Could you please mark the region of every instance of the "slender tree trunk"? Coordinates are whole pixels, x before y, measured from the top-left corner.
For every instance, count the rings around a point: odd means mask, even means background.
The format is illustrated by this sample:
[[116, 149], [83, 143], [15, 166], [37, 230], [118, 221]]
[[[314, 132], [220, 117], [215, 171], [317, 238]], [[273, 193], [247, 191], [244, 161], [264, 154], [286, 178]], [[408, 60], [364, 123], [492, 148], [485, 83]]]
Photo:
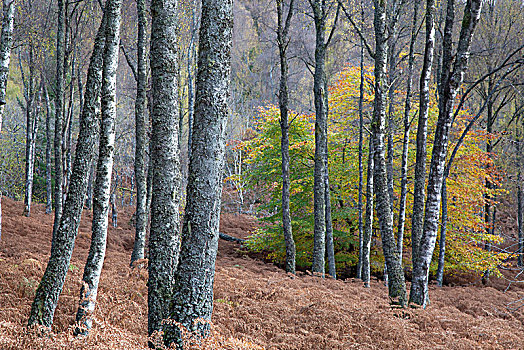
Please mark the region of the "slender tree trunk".
[[369, 150], [367, 166], [368, 170], [367, 171], [366, 198], [366, 204], [365, 223], [363, 235], [363, 243], [362, 266], [362, 279], [366, 288], [369, 288], [370, 276], [370, 249], [374, 216], [373, 211], [374, 206], [373, 201], [374, 193], [373, 189], [374, 161], [373, 138], [369, 137]]
[[[202, 336], [208, 336], [208, 324], [197, 323], [199, 318], [210, 321], [213, 307], [213, 288], [216, 256], [218, 248], [220, 214], [225, 148], [225, 132], [229, 111], [228, 107], [231, 65], [232, 32], [233, 24], [233, 0], [203, 0], [200, 33], [198, 69], [196, 84], [195, 118], [193, 128], [192, 158], [190, 162], [186, 205], [179, 265], [175, 277], [174, 291], [170, 311], [170, 317], [190, 330], [199, 330]], [[180, 348], [181, 336], [179, 329], [169, 328], [166, 337], [168, 343], [174, 341]]]
[[[35, 294], [28, 323], [30, 326], [36, 324], [51, 327], [54, 313], [60, 294], [64, 284], [76, 238], [84, 204], [89, 170], [91, 166], [96, 142], [100, 126], [99, 116], [100, 106], [100, 91], [102, 83], [102, 77], [103, 55], [105, 39], [104, 25], [106, 13], [96, 37], [88, 71], [84, 107], [80, 119], [80, 128], [69, 192], [60, 221], [56, 224], [57, 228], [51, 250], [51, 255], [45, 272]], [[109, 0], [108, 7], [115, 2], [120, 0]]]
[[321, 0], [309, 1], [313, 9], [316, 33], [315, 65], [314, 82], [315, 120], [315, 156], [314, 179], [314, 241], [312, 271], [320, 274], [324, 277], [325, 269], [326, 237], [326, 182], [324, 178], [327, 173], [326, 169], [327, 165], [327, 107], [325, 97], [327, 93], [325, 90], [326, 83], [325, 68], [326, 46], [325, 40], [326, 20], [326, 14], [325, 3]]
[[447, 225], [448, 215], [447, 192], [447, 176], [445, 176], [443, 180], [442, 191], [442, 202], [441, 207], [442, 214], [440, 232], [439, 247], [439, 251], [438, 264], [436, 278], [438, 286], [442, 287], [443, 283], [444, 271], [445, 262], [446, 242]]
[[[43, 85], [45, 103], [46, 105], [46, 214], [51, 214], [52, 210], [52, 152], [52, 146], [51, 142], [52, 140], [51, 117], [51, 109], [50, 102], [48, 94], [47, 87]], [[41, 80], [44, 81], [42, 76]]]
[[56, 75], [55, 106], [55, 136], [54, 140], [55, 166], [55, 214], [53, 230], [53, 246], [55, 243], [55, 238], [62, 213], [63, 189], [63, 184], [62, 141], [64, 99], [64, 73], [65, 45], [65, 0], [58, 0], [58, 21], [57, 36], [56, 59], [57, 71]]
[[414, 181], [414, 193], [411, 237], [412, 235], [412, 264], [415, 266], [422, 234], [424, 215], [425, 183], [426, 173], [427, 141], [427, 125], [429, 110], [430, 91], [429, 87], [434, 56], [435, 40], [435, 0], [426, 0], [426, 12], [425, 16], [426, 28], [425, 50], [420, 80], [419, 112], [416, 143], [416, 157]]
[[178, 60], [177, 35], [177, 0], [153, 0], [151, 4], [152, 21], [150, 54], [152, 58], [151, 62], [152, 84], [152, 126], [151, 153], [153, 174], [152, 185], [151, 222], [149, 245], [148, 318], [148, 330], [150, 336], [156, 331], [163, 331], [162, 320], [167, 319], [171, 300], [174, 280], [174, 274], [178, 260], [178, 249], [180, 242], [179, 217], [179, 209], [181, 181], [180, 166], [180, 153], [178, 139], [179, 130], [178, 87], [177, 75], [179, 64]]
[[325, 192], [326, 224], [326, 252], [328, 264], [328, 273], [332, 278], [336, 279], [336, 264], [334, 250], [334, 243], [332, 223], [331, 206], [330, 191], [329, 180], [329, 176], [327, 173], [324, 178], [325, 180]]
[[517, 129], [516, 146], [518, 174], [517, 181], [517, 208], [518, 238], [517, 263], [518, 266], [523, 267], [524, 265], [524, 241], [523, 218], [523, 204], [522, 175], [522, 147], [521, 143], [522, 141], [520, 137], [518, 127]]
[[135, 167], [136, 191], [137, 195], [136, 206], [136, 215], [135, 238], [133, 250], [131, 257], [131, 265], [137, 260], [144, 258], [147, 223], [147, 167], [146, 163], [147, 155], [147, 116], [146, 112], [147, 94], [146, 90], [147, 86], [147, 56], [146, 52], [147, 12], [145, 0], [137, 0], [138, 27], [138, 34], [137, 45], [138, 49], [137, 64], [137, 94], [135, 102], [135, 120], [136, 134]]
[[363, 146], [364, 140], [363, 136], [364, 126], [363, 108], [364, 92], [364, 45], [362, 39], [360, 42], [361, 46], [360, 53], [360, 74], [359, 97], [359, 155], [358, 153], [359, 161], [359, 178], [358, 201], [358, 211], [359, 219], [358, 217], [359, 237], [359, 258], [356, 276], [358, 279], [362, 278], [363, 272], [362, 274], [364, 251], [364, 232], [363, 209], [363, 193], [364, 181], [363, 158]]
[[[2, 123], [4, 108], [5, 103], [6, 105], [6, 91], [9, 69], [10, 58], [12, 42], [12, 36], [14, 24], [14, 1], [10, 0], [3, 0], [3, 12], [2, 29], [0, 37], [0, 133], [2, 129]], [[1, 204], [2, 194], [0, 190], [0, 238], [1, 240], [2, 228], [2, 213]]]
[[116, 228], [117, 226], [118, 228], [118, 214], [116, 193], [117, 188], [115, 186], [115, 191], [111, 194], [110, 199], [111, 208], [112, 226]]
[[386, 25], [387, 21], [387, 2], [375, 0], [375, 8], [374, 21], [376, 46], [375, 53], [375, 101], [372, 125], [372, 134], [374, 149], [374, 189], [377, 201], [376, 206], [382, 239], [383, 250], [389, 277], [388, 287], [391, 304], [405, 305], [407, 300], [404, 273], [400, 262], [393, 230], [393, 214], [391, 210], [388, 190], [384, 140], [386, 124], [386, 73], [388, 46]]
[[94, 312], [100, 277], [105, 256], [107, 237], [109, 204], [115, 143], [116, 97], [116, 75], [118, 66], [121, 13], [122, 0], [108, 0], [104, 9], [105, 23], [105, 44], [103, 56], [101, 99], [101, 123], [99, 143], [99, 151], [93, 200], [93, 212], [91, 246], [84, 270], [80, 304], [76, 316], [79, 327], [74, 331], [78, 334], [87, 334], [92, 326], [92, 316]]
[[[38, 123], [38, 117], [34, 112], [34, 75], [32, 47], [30, 47], [30, 65], [28, 81], [24, 85], [24, 93], [26, 101], [25, 109], [26, 119], [26, 140], [25, 155], [26, 159], [25, 164], [25, 184], [24, 207], [24, 216], [29, 217], [31, 212], [33, 186], [34, 172], [34, 162], [35, 164], [34, 156], [35, 154], [34, 149], [36, 146], [36, 139], [35, 139]], [[25, 80], [24, 75], [22, 70], [22, 79]]]
[[[426, 203], [423, 233], [420, 243], [418, 255], [414, 267], [410, 298], [410, 302], [423, 307], [427, 306], [429, 301], [428, 290], [429, 269], [435, 246], [437, 235], [442, 188], [449, 135], [449, 131], [454, 113], [454, 101], [457, 93], [463, 81], [464, 75], [467, 68], [473, 32], [479, 20], [482, 6], [482, 0], [468, 0], [465, 7], [459, 40], [453, 68], [447, 79], [443, 80], [442, 95], [439, 105], [439, 116], [436, 129], [428, 182], [428, 195]], [[444, 59], [443, 67], [452, 64]], [[443, 69], [443, 74], [446, 74], [446, 69]]]
[[408, 65], [406, 87], [406, 96], [404, 108], [404, 118], [403, 122], [404, 130], [402, 146], [401, 179], [401, 184], [398, 223], [397, 237], [397, 249], [398, 249], [401, 262], [402, 262], [403, 252], [403, 244], [405, 227], [406, 209], [406, 203], [408, 190], [407, 187], [409, 145], [411, 125], [410, 117], [412, 92], [413, 74], [415, 59], [415, 46], [418, 29], [418, 13], [421, 0], [416, 0], [414, 3], [412, 27], [411, 28], [411, 35], [408, 58]]
[[288, 63], [286, 53], [289, 41], [288, 35], [294, 8], [294, 0], [290, 0], [288, 13], [284, 21], [283, 8], [283, 0], [276, 0], [278, 25], [277, 32], [277, 40], [279, 49], [281, 74], [280, 80], [279, 101], [280, 110], [281, 142], [282, 168], [282, 213], [283, 231], [286, 249], [286, 271], [295, 275], [295, 262], [296, 250], [292, 232], [290, 205], [290, 182], [289, 178], [290, 166], [289, 143], [288, 102]]

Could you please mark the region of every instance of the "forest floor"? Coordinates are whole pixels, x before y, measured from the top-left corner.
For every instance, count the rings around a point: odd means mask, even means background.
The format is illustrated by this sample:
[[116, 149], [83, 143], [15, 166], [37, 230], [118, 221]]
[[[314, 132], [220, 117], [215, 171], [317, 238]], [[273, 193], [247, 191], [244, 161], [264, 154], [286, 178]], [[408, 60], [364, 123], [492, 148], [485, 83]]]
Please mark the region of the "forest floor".
[[[507, 282], [500, 280], [491, 282], [486, 286], [470, 284], [430, 288], [431, 304], [428, 309], [391, 309], [384, 284], [375, 279], [368, 290], [356, 279], [343, 280], [321, 279], [303, 272], [294, 278], [275, 266], [252, 257], [238, 249], [240, 245], [221, 241], [217, 262], [214, 294], [215, 302], [213, 321], [215, 332], [215, 343], [207, 348], [239, 349], [524, 349], [524, 308], [511, 312], [507, 305], [524, 297], [524, 288], [514, 284], [504, 293]], [[131, 211], [119, 213], [120, 227], [110, 228], [107, 255], [100, 284], [94, 329], [87, 338], [73, 338], [72, 333], [84, 263], [89, 249], [91, 212], [85, 212], [80, 229], [66, 282], [55, 314], [53, 332], [43, 337], [25, 328], [35, 290], [44, 271], [50, 249], [53, 216], [44, 214], [43, 206], [35, 204], [31, 218], [22, 217], [23, 204], [3, 198], [3, 232], [0, 244], [0, 349], [145, 349], [147, 340], [147, 270], [128, 267], [134, 236], [130, 220]], [[221, 231], [236, 237], [246, 237], [258, 223], [251, 216], [222, 214]]]

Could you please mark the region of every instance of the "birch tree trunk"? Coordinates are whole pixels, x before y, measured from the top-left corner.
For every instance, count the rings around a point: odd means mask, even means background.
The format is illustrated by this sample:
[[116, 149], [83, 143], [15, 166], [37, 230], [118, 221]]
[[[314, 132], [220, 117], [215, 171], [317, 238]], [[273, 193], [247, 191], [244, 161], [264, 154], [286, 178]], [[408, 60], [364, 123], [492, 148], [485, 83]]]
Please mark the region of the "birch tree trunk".
[[367, 171], [366, 198], [366, 205], [365, 222], [363, 235], [362, 268], [362, 279], [366, 288], [369, 288], [370, 276], [370, 248], [374, 215], [373, 214], [373, 202], [374, 192], [373, 194], [374, 162], [373, 137], [369, 137], [369, 150], [367, 166], [368, 170]]
[[387, 39], [387, 5], [386, 1], [375, 0], [375, 8], [374, 21], [376, 46], [375, 53], [375, 100], [372, 125], [372, 135], [374, 150], [374, 189], [377, 201], [376, 206], [382, 239], [382, 243], [389, 279], [388, 283], [390, 302], [404, 307], [407, 300], [404, 273], [400, 262], [393, 230], [393, 215], [391, 211], [390, 200], [388, 190], [384, 140], [386, 124], [386, 73], [388, 46]]
[[412, 264], [415, 266], [422, 234], [424, 215], [424, 206], [426, 178], [426, 162], [427, 152], [426, 148], [427, 140], [427, 125], [429, 109], [429, 87], [434, 56], [435, 40], [435, 0], [426, 0], [426, 12], [425, 16], [426, 28], [425, 49], [422, 69], [420, 79], [419, 114], [416, 141], [416, 157], [414, 181], [414, 193], [412, 223]]
[[92, 326], [92, 317], [95, 307], [99, 281], [105, 256], [107, 238], [108, 222], [109, 200], [110, 195], [115, 142], [116, 100], [116, 77], [118, 65], [122, 0], [108, 0], [104, 9], [105, 23], [105, 45], [103, 55], [101, 99], [101, 123], [99, 143], [99, 153], [93, 199], [93, 214], [91, 243], [88, 257], [84, 270], [80, 304], [77, 312], [76, 319], [78, 326], [74, 333], [87, 335]]
[[290, 166], [289, 143], [288, 102], [288, 72], [287, 49], [289, 41], [288, 35], [294, 8], [294, 0], [290, 0], [289, 5], [288, 13], [285, 19], [283, 12], [283, 0], [276, 0], [278, 28], [277, 29], [277, 39], [280, 57], [280, 65], [281, 71], [279, 96], [281, 136], [282, 174], [282, 215], [283, 231], [286, 249], [286, 272], [296, 274], [295, 263], [296, 250], [292, 232], [290, 208], [290, 189], [289, 170]]
[[[52, 139], [51, 116], [51, 109], [49, 97], [47, 87], [43, 84], [43, 89], [45, 102], [46, 106], [46, 210], [46, 214], [51, 214], [52, 210], [52, 168], [52, 147], [51, 143]], [[43, 77], [41, 79], [43, 82]]]
[[[0, 133], [2, 129], [2, 123], [4, 108], [5, 103], [6, 105], [6, 91], [9, 69], [10, 58], [12, 43], [12, 36], [14, 24], [14, 0], [3, 0], [3, 10], [2, 29], [0, 37]], [[1, 204], [2, 194], [0, 190], [0, 238], [1, 240], [2, 228], [2, 213]]]
[[406, 209], [406, 204], [408, 189], [407, 190], [408, 178], [408, 162], [411, 122], [410, 118], [413, 77], [413, 72], [415, 60], [415, 46], [418, 30], [418, 13], [421, 0], [414, 1], [413, 18], [411, 29], [411, 36], [409, 48], [408, 61], [406, 88], [406, 96], [404, 108], [404, 117], [403, 122], [404, 130], [402, 146], [401, 177], [401, 182], [397, 236], [397, 248], [399, 252], [400, 261], [402, 262], [403, 252], [403, 244], [405, 227]]
[[58, 0], [58, 21], [57, 36], [56, 59], [56, 74], [55, 107], [55, 135], [54, 139], [55, 167], [55, 215], [53, 229], [53, 235], [52, 244], [55, 245], [55, 238], [62, 213], [63, 191], [63, 166], [62, 157], [63, 137], [62, 133], [63, 127], [64, 89], [64, 70], [65, 48], [65, 11], [65, 0]]
[[[211, 320], [213, 305], [213, 288], [216, 256], [218, 248], [220, 214], [225, 148], [225, 132], [229, 111], [228, 105], [230, 86], [231, 58], [233, 18], [233, 0], [203, 0], [200, 32], [198, 70], [196, 85], [195, 115], [193, 130], [192, 157], [190, 161], [185, 214], [179, 265], [175, 277], [175, 282], [169, 317], [190, 330], [198, 330], [202, 336], [207, 336], [209, 324], [193, 323], [198, 319]], [[166, 338], [168, 343], [175, 342], [180, 346], [181, 338], [180, 330], [176, 327], [167, 329]]]
[[147, 116], [146, 111], [147, 95], [146, 91], [147, 87], [147, 63], [146, 52], [147, 12], [145, 0], [137, 0], [138, 32], [137, 46], [138, 50], [137, 57], [137, 94], [135, 102], [135, 119], [136, 137], [135, 160], [136, 198], [136, 215], [135, 238], [133, 250], [131, 257], [131, 265], [137, 260], [144, 258], [147, 223], [147, 176], [146, 172], [147, 146]]
[[442, 191], [442, 203], [441, 207], [442, 215], [440, 227], [439, 250], [438, 264], [436, 278], [438, 286], [442, 287], [443, 283], [445, 260], [446, 243], [447, 225], [448, 208], [447, 199], [447, 176], [445, 175], [443, 180]]
[[[100, 126], [100, 121], [98, 116], [100, 109], [100, 91], [102, 83], [102, 76], [103, 54], [105, 39], [104, 22], [103, 18], [95, 40], [87, 78], [84, 105], [80, 119], [80, 129], [69, 190], [63, 213], [57, 226], [54, 241], [51, 248], [51, 255], [44, 275], [36, 291], [29, 318], [28, 325], [40, 325], [51, 327], [58, 299], [64, 284], [81, 218], [84, 202], [89, 170], [91, 165]], [[109, 0], [108, 4], [120, 0]]]
[[38, 117], [34, 112], [34, 90], [35, 82], [34, 71], [33, 48], [31, 42], [28, 49], [29, 51], [29, 76], [26, 81], [22, 65], [22, 60], [19, 56], [21, 74], [24, 87], [25, 108], [26, 120], [26, 133], [25, 162], [25, 182], [24, 205], [24, 216], [29, 217], [31, 210], [33, 186], [34, 170], [34, 159], [36, 143], [36, 135], [38, 124]]
[[[448, 76], [446, 73], [447, 69], [443, 69], [443, 73], [449, 78], [442, 80], [442, 94], [439, 103], [439, 116], [436, 129], [428, 182], [428, 195], [426, 203], [423, 232], [420, 243], [418, 255], [414, 267], [410, 298], [410, 302], [425, 308], [429, 303], [428, 288], [429, 269], [436, 241], [438, 226], [441, 195], [449, 135], [449, 131], [454, 113], [454, 101], [457, 93], [463, 81], [464, 75], [467, 68], [473, 34], [480, 17], [483, 0], [468, 0], [465, 7], [459, 39], [453, 69]], [[452, 64], [445, 59], [442, 67]]]
[[358, 199], [357, 209], [358, 209], [359, 244], [359, 259], [357, 269], [356, 278], [361, 279], [363, 274], [362, 272], [364, 249], [364, 232], [363, 209], [363, 193], [364, 181], [363, 158], [363, 145], [364, 141], [363, 137], [364, 125], [363, 109], [364, 89], [364, 45], [362, 40], [360, 40], [361, 49], [360, 50], [360, 74], [359, 97], [359, 151], [358, 155], [359, 163], [359, 176]]
[[177, 265], [180, 241], [179, 216], [179, 208], [181, 184], [180, 163], [180, 155], [178, 139], [179, 130], [178, 87], [177, 75], [178, 71], [177, 0], [153, 0], [151, 4], [152, 19], [150, 59], [152, 78], [152, 136], [151, 140], [152, 182], [151, 221], [149, 245], [148, 314], [148, 334], [163, 330], [162, 320], [168, 319], [169, 305], [171, 301], [175, 270]]
[[195, 43], [197, 39], [198, 23], [198, 1], [194, 0], [193, 4], [193, 8], [191, 28], [191, 35], [190, 44], [188, 48], [187, 66], [188, 94], [188, 142], [187, 140], [188, 148], [188, 160], [191, 156], [192, 130], [194, 111], [194, 96], [195, 98], [194, 83], [195, 60], [196, 52], [196, 47]]

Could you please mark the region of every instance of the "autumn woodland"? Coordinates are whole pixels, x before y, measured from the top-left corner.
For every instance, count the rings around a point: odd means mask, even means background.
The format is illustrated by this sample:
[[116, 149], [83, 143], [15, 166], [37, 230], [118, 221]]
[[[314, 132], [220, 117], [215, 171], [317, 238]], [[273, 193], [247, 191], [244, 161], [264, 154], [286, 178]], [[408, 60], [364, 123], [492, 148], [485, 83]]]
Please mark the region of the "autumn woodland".
[[0, 43], [0, 349], [523, 349], [524, 339], [524, 2], [509, 0], [2, 0]]

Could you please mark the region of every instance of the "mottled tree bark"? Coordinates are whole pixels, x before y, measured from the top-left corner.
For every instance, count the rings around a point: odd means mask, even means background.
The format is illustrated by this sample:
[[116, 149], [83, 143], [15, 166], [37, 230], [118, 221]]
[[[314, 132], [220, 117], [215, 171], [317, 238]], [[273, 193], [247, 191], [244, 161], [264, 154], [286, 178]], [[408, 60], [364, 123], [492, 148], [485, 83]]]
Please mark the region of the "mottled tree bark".
[[373, 201], [374, 193], [373, 189], [374, 161], [373, 138], [369, 137], [369, 150], [367, 166], [366, 202], [365, 222], [363, 236], [362, 267], [362, 280], [366, 288], [369, 288], [370, 276], [370, 249], [372, 233], [373, 221], [374, 216], [373, 213]]
[[326, 23], [328, 11], [328, 5], [322, 0], [309, 0], [310, 4], [313, 10], [316, 34], [314, 85], [315, 117], [315, 156], [314, 179], [314, 241], [312, 271], [318, 273], [323, 276], [325, 272], [326, 238], [327, 229], [326, 204], [330, 196], [326, 187], [328, 172], [327, 128], [328, 106], [328, 95], [325, 68], [326, 52], [330, 40], [326, 41]]
[[401, 182], [399, 208], [397, 235], [397, 248], [399, 252], [400, 261], [402, 262], [403, 252], [403, 244], [405, 227], [406, 209], [406, 203], [408, 190], [407, 187], [409, 145], [410, 139], [411, 122], [410, 118], [413, 77], [413, 72], [415, 60], [415, 46], [418, 30], [418, 13], [421, 0], [416, 0], [414, 3], [413, 16], [411, 31], [411, 36], [409, 48], [406, 87], [406, 96], [404, 108], [403, 124], [404, 128], [402, 147], [401, 176]]
[[151, 336], [156, 331], [163, 331], [162, 320], [168, 319], [169, 305], [171, 301], [175, 270], [178, 262], [178, 251], [180, 243], [179, 216], [180, 189], [181, 185], [180, 162], [180, 155], [178, 139], [179, 130], [178, 87], [177, 75], [179, 64], [177, 39], [177, 0], [153, 0], [151, 4], [152, 19], [150, 59], [152, 78], [152, 136], [151, 140], [152, 156], [152, 186], [151, 223], [149, 245], [148, 318], [148, 331]]
[[100, 277], [105, 256], [107, 238], [108, 222], [109, 200], [111, 189], [111, 183], [115, 142], [116, 98], [116, 76], [118, 65], [122, 0], [108, 0], [104, 8], [105, 26], [105, 42], [103, 55], [101, 101], [101, 124], [99, 142], [99, 152], [93, 198], [93, 214], [91, 243], [89, 253], [84, 270], [80, 304], [77, 312], [76, 319], [78, 326], [74, 333], [87, 335], [92, 326], [92, 316], [94, 312]]
[[[185, 214], [179, 265], [175, 277], [175, 282], [169, 317], [190, 330], [199, 330], [203, 336], [208, 335], [208, 324], [194, 324], [197, 319], [211, 320], [213, 305], [213, 288], [216, 256], [218, 248], [220, 214], [225, 148], [225, 130], [229, 112], [228, 106], [230, 79], [233, 18], [233, 0], [203, 0], [200, 33], [198, 69], [196, 84], [195, 118], [193, 128], [192, 156], [190, 161]], [[169, 328], [166, 335], [167, 343], [176, 342], [181, 347], [181, 335], [179, 329]]]
[[387, 39], [387, 5], [386, 1], [375, 0], [374, 24], [376, 45], [375, 54], [375, 100], [372, 124], [372, 135], [374, 150], [374, 190], [377, 202], [376, 206], [380, 227], [384, 255], [389, 278], [388, 288], [391, 303], [404, 306], [407, 300], [404, 273], [400, 262], [393, 230], [393, 214], [391, 210], [388, 190], [384, 140], [386, 124], [386, 73], [388, 46]]
[[191, 28], [191, 35], [190, 44], [188, 48], [187, 65], [188, 97], [188, 139], [187, 143], [188, 147], [188, 160], [191, 156], [192, 130], [194, 111], [194, 99], [195, 95], [194, 86], [195, 58], [196, 54], [196, 47], [195, 42], [197, 41], [198, 21], [198, 1], [194, 0], [193, 4], [193, 8]]
[[360, 74], [359, 97], [359, 151], [358, 155], [359, 161], [359, 177], [358, 198], [358, 202], [357, 206], [358, 214], [359, 240], [359, 258], [356, 276], [358, 279], [362, 278], [362, 273], [364, 249], [364, 232], [363, 209], [363, 193], [364, 181], [363, 158], [363, 149], [364, 137], [363, 139], [364, 123], [363, 103], [364, 95], [364, 45], [361, 39], [360, 44], [361, 44], [360, 55]]
[[277, 39], [280, 57], [280, 67], [281, 71], [279, 97], [281, 135], [282, 174], [282, 214], [283, 232], [286, 249], [286, 258], [285, 267], [286, 271], [295, 274], [295, 262], [296, 250], [292, 232], [290, 205], [290, 188], [289, 171], [290, 166], [289, 143], [289, 131], [288, 114], [289, 110], [288, 103], [288, 72], [287, 49], [289, 41], [289, 30], [294, 10], [294, 0], [290, 0], [289, 5], [288, 14], [284, 20], [283, 0], [276, 0], [278, 29], [277, 30]]
[[434, 56], [435, 40], [435, 0], [426, 0], [426, 14], [425, 14], [426, 28], [425, 49], [420, 80], [419, 112], [416, 141], [416, 157], [414, 181], [414, 193], [412, 223], [411, 233], [412, 239], [412, 264], [415, 266], [419, 248], [419, 244], [422, 234], [424, 215], [426, 164], [427, 151], [426, 147], [427, 141], [427, 125], [429, 109], [429, 87]]
[[32, 306], [28, 324], [32, 326], [36, 324], [51, 327], [57, 302], [65, 281], [79, 225], [84, 203], [89, 169], [91, 165], [100, 125], [98, 114], [100, 110], [100, 91], [102, 80], [103, 51], [105, 36], [102, 24], [96, 38], [88, 72], [84, 105], [80, 119], [80, 129], [69, 190], [63, 213], [58, 224], [47, 268], [37, 289]]
[[144, 257], [147, 223], [147, 167], [146, 163], [147, 155], [147, 117], [146, 110], [147, 96], [146, 92], [147, 86], [147, 56], [146, 51], [147, 13], [145, 0], [137, 0], [137, 7], [138, 22], [137, 57], [137, 94], [135, 102], [135, 121], [136, 137], [135, 160], [135, 172], [137, 200], [136, 201], [136, 215], [135, 238], [133, 250], [131, 257], [131, 266], [135, 260], [144, 259]]
[[[14, 0], [3, 0], [3, 8], [2, 29], [0, 37], [0, 133], [2, 129], [2, 123], [4, 108], [5, 103], [6, 105], [6, 91], [11, 51], [12, 43], [12, 37], [14, 22]], [[2, 228], [2, 217], [1, 200], [2, 194], [0, 191], [0, 238], [1, 240]]]
[[65, 35], [65, 20], [66, 12], [64, 0], [58, 0], [58, 19], [57, 36], [56, 59], [56, 73], [55, 108], [55, 126], [54, 147], [55, 159], [54, 157], [55, 167], [55, 191], [54, 195], [55, 203], [55, 215], [53, 229], [53, 235], [52, 244], [55, 245], [55, 238], [62, 213], [63, 191], [63, 171], [62, 152], [63, 136], [62, 132], [63, 128], [64, 90], [64, 83]]
[[[436, 129], [428, 182], [428, 193], [425, 210], [423, 233], [420, 243], [418, 255], [414, 267], [410, 298], [410, 303], [426, 307], [429, 301], [428, 288], [429, 269], [436, 241], [438, 226], [441, 197], [450, 128], [454, 113], [454, 100], [463, 80], [468, 64], [471, 42], [475, 28], [479, 20], [482, 6], [482, 0], [468, 0], [465, 6], [461, 30], [457, 47], [457, 51], [453, 65], [453, 70], [443, 69], [442, 74], [448, 78], [442, 80], [442, 92], [439, 104], [439, 116]], [[444, 59], [443, 68], [452, 64]], [[444, 58], [451, 57], [444, 54]]]

